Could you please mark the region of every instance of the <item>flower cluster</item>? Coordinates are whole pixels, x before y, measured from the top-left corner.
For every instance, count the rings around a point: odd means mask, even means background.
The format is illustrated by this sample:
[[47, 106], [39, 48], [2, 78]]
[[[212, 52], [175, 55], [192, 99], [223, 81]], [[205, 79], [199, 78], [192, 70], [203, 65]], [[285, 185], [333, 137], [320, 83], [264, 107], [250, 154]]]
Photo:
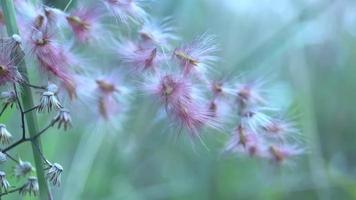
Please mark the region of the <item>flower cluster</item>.
[[281, 163], [290, 158], [299, 155], [304, 151], [298, 138], [300, 136], [295, 124], [280, 116], [280, 114], [274, 114], [279, 109], [267, 108], [268, 101], [264, 96], [262, 88], [262, 82], [249, 82], [247, 83], [241, 83], [237, 85], [235, 93], [235, 100], [237, 107], [238, 118], [236, 127], [232, 133], [231, 138], [226, 146], [225, 150], [229, 152], [238, 152], [252, 156], [256, 156], [269, 159], [274, 162]]
[[[22, 38], [18, 35], [0, 39], [0, 86], [6, 89], [0, 96], [3, 106], [0, 117], [5, 110], [16, 106], [21, 115], [22, 138], [12, 144], [13, 137], [4, 124], [0, 124], [0, 143], [5, 147], [1, 151], [1, 161], [6, 162], [6, 156], [8, 151], [25, 142], [32, 142], [53, 126], [67, 130], [73, 125], [70, 113], [79, 113], [88, 111], [95, 113], [87, 116], [96, 116], [91, 120], [119, 123], [118, 119], [128, 111], [130, 106], [130, 94], [142, 92], [154, 101], [165, 116], [164, 120], [176, 128], [176, 132], [184, 131], [191, 139], [200, 138], [205, 128], [224, 132], [232, 121], [236, 125], [225, 148], [225, 152], [236, 152], [269, 159], [279, 164], [289, 158], [303, 153], [303, 149], [296, 141], [299, 131], [293, 123], [275, 114], [273, 109], [268, 107], [268, 101], [262, 88], [263, 84], [259, 81], [245, 83], [232, 80], [214, 79], [219, 59], [218, 54], [219, 50], [215, 35], [204, 33], [189, 41], [181, 41], [170, 19], [157, 20], [150, 17], [142, 6], [142, 0], [106, 0], [90, 3], [80, 2], [78, 6], [68, 12], [42, 5], [35, 5], [29, 1], [15, 1], [17, 17]], [[13, 159], [16, 163], [15, 172], [16, 177], [28, 177], [27, 182], [17, 190], [22, 194], [36, 195], [39, 191], [37, 178], [33, 177], [34, 169], [29, 162]], [[34, 111], [39, 114], [57, 112], [47, 125], [36, 134], [26, 135], [25, 120], [27, 113]], [[18, 65], [24, 56], [37, 64], [41, 79], [38, 84], [32, 84], [18, 69]], [[60, 186], [63, 167], [57, 163], [52, 164], [47, 160], [39, 147], [36, 148], [46, 166], [46, 179], [55, 186]], [[25, 108], [19, 99], [18, 86], [35, 89], [39, 95], [35, 100], [34, 108]], [[111, 22], [115, 25], [124, 23], [128, 28], [132, 23], [134, 32], [126, 37], [116, 38], [118, 29], [105, 26], [105, 22]], [[0, 171], [0, 191], [7, 191], [10, 185], [5, 176], [5, 172]], [[107, 45], [112, 59], [103, 58], [98, 48], [105, 48]], [[94, 57], [100, 58], [97, 62]], [[84, 51], [87, 47], [90, 51]]]

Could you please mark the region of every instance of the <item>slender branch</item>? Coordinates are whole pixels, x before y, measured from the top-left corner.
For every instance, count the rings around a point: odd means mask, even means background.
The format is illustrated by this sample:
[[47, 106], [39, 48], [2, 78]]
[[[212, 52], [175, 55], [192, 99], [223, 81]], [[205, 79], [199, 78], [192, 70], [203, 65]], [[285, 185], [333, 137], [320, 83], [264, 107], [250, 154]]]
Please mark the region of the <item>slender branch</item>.
[[8, 104], [5, 104], [2, 109], [0, 113], [0, 116], [2, 116], [2, 115], [8, 106]]
[[24, 114], [28, 113], [38, 108], [38, 105], [37, 105], [33, 107], [24, 111]]
[[21, 138], [21, 139], [9, 146], [2, 150], [1, 152], [5, 153], [10, 150], [27, 141], [29, 141], [29, 139], [23, 138]]
[[20, 162], [8, 153], [6, 152], [2, 152], [8, 156], [6, 157], [8, 157], [13, 161], [17, 163], [18, 163]]
[[30, 138], [28, 138], [28, 140], [33, 141], [35, 140], [48, 130], [50, 128], [54, 125], [55, 121], [53, 119], [50, 124], [47, 125], [47, 126], [37, 133]]
[[49, 124], [40, 131], [31, 137], [29, 138], [24, 137], [20, 139], [14, 143], [2, 150], [0, 151], [4, 153], [5, 153], [10, 150], [25, 142], [30, 141], [32, 142], [35, 147], [39, 149], [39, 146], [33, 142], [44, 133], [50, 128], [53, 126], [56, 121], [54, 120], [52, 120]]
[[32, 88], [37, 89], [46, 90], [46, 87], [44, 86], [39, 86], [31, 84], [27, 82], [23, 82], [23, 85], [25, 85]]
[[22, 187], [18, 188], [16, 188], [12, 190], [7, 191], [4, 193], [0, 193], [0, 197], [6, 195], [10, 194], [11, 193], [17, 192], [17, 191], [21, 190]]
[[16, 98], [17, 103], [21, 113], [21, 119], [22, 135], [23, 140], [26, 136], [26, 132], [25, 121], [24, 111], [23, 109], [20, 101], [18, 95], [16, 84], [14, 83], [13, 85]]

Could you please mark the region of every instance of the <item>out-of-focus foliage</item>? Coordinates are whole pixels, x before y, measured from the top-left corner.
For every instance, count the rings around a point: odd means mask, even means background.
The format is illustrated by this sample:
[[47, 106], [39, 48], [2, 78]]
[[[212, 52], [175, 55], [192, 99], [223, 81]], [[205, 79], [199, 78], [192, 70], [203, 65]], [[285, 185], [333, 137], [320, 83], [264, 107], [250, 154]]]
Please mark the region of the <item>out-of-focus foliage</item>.
[[[49, 158], [53, 158], [62, 164], [65, 170], [63, 174], [63, 186], [53, 190], [56, 199], [69, 200], [106, 200], [123, 199], [127, 200], [152, 199], [340, 199], [356, 199], [356, 142], [355, 138], [356, 120], [356, 64], [356, 2], [345, 0], [178, 0], [158, 0], [145, 4], [151, 14], [157, 18], [172, 17], [177, 26], [179, 35], [188, 40], [200, 33], [207, 31], [216, 35], [220, 46], [221, 61], [216, 67], [221, 71], [221, 76], [245, 74], [260, 76], [278, 83], [272, 90], [276, 100], [275, 104], [285, 103], [284, 107], [289, 108], [289, 115], [297, 119], [306, 144], [307, 154], [287, 166], [279, 167], [261, 160], [235, 156], [225, 156], [220, 153], [228, 133], [209, 133], [202, 137], [210, 151], [198, 143], [192, 146], [188, 138], [172, 135], [165, 124], [149, 123], [156, 112], [150, 101], [139, 96], [134, 100], [131, 118], [124, 123], [121, 131], [114, 134], [107, 134], [109, 127], [89, 129], [85, 126], [85, 122], [75, 121], [73, 129], [66, 133], [48, 133], [44, 138], [46, 142], [45, 151]], [[67, 2], [61, 0], [53, 1], [48, 0], [46, 4], [64, 8]], [[25, 157], [28, 147], [24, 146], [20, 155]], [[11, 199], [18, 199], [17, 194], [7, 197]], [[6, 118], [10, 121], [14, 116], [7, 114]], [[81, 113], [72, 113], [74, 118]]]

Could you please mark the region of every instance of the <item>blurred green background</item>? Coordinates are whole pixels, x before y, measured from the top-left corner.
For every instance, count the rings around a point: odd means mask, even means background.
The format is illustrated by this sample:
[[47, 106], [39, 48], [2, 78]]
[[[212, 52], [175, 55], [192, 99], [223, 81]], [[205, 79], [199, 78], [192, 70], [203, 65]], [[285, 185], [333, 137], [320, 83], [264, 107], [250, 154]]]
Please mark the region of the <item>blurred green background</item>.
[[[276, 97], [276, 104], [280, 103], [290, 110], [298, 121], [306, 144], [307, 153], [287, 166], [280, 167], [272, 165], [266, 161], [236, 156], [221, 156], [221, 150], [227, 138], [227, 134], [207, 133], [203, 138], [210, 150], [206, 149], [198, 143], [194, 148], [186, 137], [176, 137], [166, 133], [168, 127], [164, 124], [151, 122], [156, 111], [149, 101], [140, 96], [135, 97], [128, 119], [123, 125], [122, 131], [113, 131], [110, 125], [96, 126], [74, 120], [74, 128], [65, 133], [52, 130], [43, 137], [44, 151], [50, 160], [62, 163], [64, 170], [62, 187], [52, 189], [56, 200], [110, 200], [123, 199], [127, 200], [160, 199], [182, 200], [189, 199], [299, 199], [356, 199], [356, 140], [355, 136], [356, 120], [356, 55], [356, 2], [351, 0], [157, 0], [152, 3], [147, 3], [148, 11], [151, 15], [158, 19], [168, 16], [172, 17], [183, 40], [190, 40], [196, 35], [207, 31], [216, 35], [220, 48], [221, 61], [215, 68], [223, 74], [251, 74], [255, 77], [263, 77], [283, 86], [274, 89], [273, 93]], [[29, 147], [23, 146], [19, 152], [22, 158], [32, 160]], [[46, 4], [64, 8], [67, 2], [62, 0], [52, 1], [48, 0]], [[14, 119], [18, 117], [7, 113], [7, 119], [15, 125]], [[19, 195], [15, 194], [4, 199], [19, 199]], [[74, 119], [81, 113], [73, 113]]]

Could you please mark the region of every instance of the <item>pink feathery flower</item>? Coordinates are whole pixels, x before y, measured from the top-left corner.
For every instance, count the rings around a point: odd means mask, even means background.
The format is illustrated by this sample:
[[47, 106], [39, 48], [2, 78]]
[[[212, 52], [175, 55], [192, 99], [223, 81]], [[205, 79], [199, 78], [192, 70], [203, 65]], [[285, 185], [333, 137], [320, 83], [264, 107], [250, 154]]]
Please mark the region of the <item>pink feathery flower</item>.
[[95, 79], [96, 87], [94, 91], [98, 107], [98, 111], [101, 117], [105, 120], [110, 120], [114, 117], [118, 117], [122, 118], [124, 113], [129, 109], [129, 92], [130, 94], [129, 88], [121, 83], [120, 73], [114, 70], [111, 74], [105, 75]]
[[163, 59], [163, 57], [157, 49], [156, 47], [143, 47], [131, 41], [127, 41], [124, 43], [120, 44], [117, 51], [119, 56], [123, 63], [133, 68], [135, 71], [140, 72], [148, 70], [151, 71], [156, 71], [156, 69], [159, 65], [160, 63]]
[[114, 95], [115, 93], [119, 92], [117, 86], [108, 80], [100, 79], [96, 79], [98, 94], [98, 110], [100, 114], [103, 118], [107, 120], [108, 119], [113, 115], [118, 112], [119, 109], [119, 105]]
[[262, 129], [266, 136], [282, 139], [290, 138], [294, 138], [296, 139], [297, 134], [298, 136], [299, 131], [292, 122], [281, 119], [271, 119], [266, 123], [262, 125]]
[[142, 21], [147, 18], [147, 14], [145, 10], [141, 7], [141, 2], [144, 0], [103, 0], [107, 8], [112, 11], [114, 16], [118, 18], [121, 22], [126, 23], [130, 20], [137, 21]]
[[228, 97], [231, 93], [232, 95], [232, 90], [225, 86], [226, 84], [222, 81], [210, 81], [210, 85], [209, 89], [212, 96], [208, 106], [209, 109], [215, 118], [224, 118], [223, 122], [229, 115], [231, 110], [227, 96]]
[[238, 83], [236, 87], [236, 93], [237, 101], [240, 107], [240, 109], [244, 109], [247, 106], [251, 105], [262, 104], [266, 102], [266, 101], [262, 95], [262, 89], [261, 89], [263, 82], [259, 81], [253, 81], [255, 82], [243, 83]]
[[172, 75], [156, 75], [153, 80], [150, 80], [154, 83], [150, 83], [146, 85], [146, 89], [147, 89], [149, 93], [156, 95], [159, 99], [161, 103], [162, 103], [167, 107], [179, 107], [181, 103], [188, 102], [192, 100], [191, 92], [192, 94], [192, 86], [190, 82], [181, 77], [176, 76]]
[[231, 107], [228, 102], [224, 99], [218, 98], [217, 98], [210, 100], [210, 101], [207, 106], [207, 107], [210, 113], [213, 118], [217, 119], [222, 122], [226, 122], [230, 120], [232, 115], [231, 114]]
[[206, 72], [208, 67], [212, 65], [218, 58], [214, 55], [217, 51], [217, 47], [215, 44], [215, 37], [205, 34], [203, 34], [192, 42], [175, 49], [173, 53], [174, 58], [178, 60], [183, 70], [183, 74], [186, 76], [192, 73], [200, 74], [204, 75]]
[[0, 85], [3, 85], [7, 83], [21, 82], [22, 78], [18, 70], [16, 65], [20, 63], [22, 60], [24, 56], [25, 55], [21, 53], [19, 41], [15, 40], [15, 38], [3, 38], [1, 39], [0, 40]]
[[171, 119], [171, 121], [177, 125], [186, 129], [190, 133], [194, 136], [198, 136], [198, 131], [204, 126], [206, 126], [214, 128], [218, 127], [216, 122], [212, 116], [211, 112], [203, 106], [204, 104], [194, 97], [191, 83], [185, 78], [172, 75], [162, 75], [164, 76], [159, 76], [159, 78], [156, 82], [151, 85], [146, 86], [146, 89], [152, 94], [156, 95], [161, 103], [163, 103], [166, 110], [167, 114]]
[[213, 80], [215, 81], [210, 81], [210, 91], [212, 94], [213, 99], [226, 99], [228, 96], [233, 95], [235, 91], [229, 87], [227, 83], [221, 80]]
[[268, 149], [269, 154], [268, 155], [271, 160], [279, 164], [283, 163], [287, 160], [293, 157], [300, 155], [304, 152], [304, 150], [296, 145], [283, 144], [281, 145], [270, 145]]
[[53, 28], [61, 28], [65, 23], [64, 24], [66, 17], [67, 14], [59, 9], [50, 7], [48, 7], [47, 6], [43, 8], [44, 15], [46, 16], [47, 22], [47, 26], [49, 26]]
[[53, 36], [49, 33], [47, 29], [41, 30], [43, 31], [35, 30], [34, 29], [33, 34], [30, 39], [30, 43], [32, 52], [36, 57], [41, 68], [43, 70], [56, 77], [61, 80], [67, 91], [71, 99], [76, 97], [76, 88], [74, 79], [69, 70], [72, 62], [71, 57], [72, 59], [71, 53], [67, 51], [63, 47], [56, 44], [52, 38]]
[[261, 156], [264, 154], [264, 150], [265, 148], [263, 143], [258, 135], [252, 131], [242, 127], [240, 124], [234, 131], [230, 139], [225, 147], [225, 151], [228, 152], [235, 152], [246, 153], [251, 156]]
[[172, 117], [172, 121], [178, 125], [180, 127], [182, 127], [186, 129], [193, 137], [198, 136], [199, 136], [199, 130], [205, 126], [212, 128], [218, 128], [217, 123], [212, 116], [211, 112], [203, 107], [202, 105], [197, 102], [190, 102], [178, 101], [174, 106], [170, 107], [167, 111], [169, 116]]
[[178, 40], [178, 36], [174, 34], [174, 29], [171, 25], [170, 19], [168, 18], [167, 18], [160, 23], [158, 23], [152, 20], [146, 20], [139, 31], [138, 32], [141, 38], [142, 42], [142, 46], [149, 46], [147, 47], [157, 46], [161, 48], [170, 48], [170, 42], [176, 40]]
[[100, 24], [99, 21], [101, 17], [101, 13], [99, 12], [98, 8], [88, 7], [81, 7], [69, 14], [66, 18], [72, 29], [77, 39], [81, 42], [86, 42], [90, 39], [98, 35], [98, 32]]

